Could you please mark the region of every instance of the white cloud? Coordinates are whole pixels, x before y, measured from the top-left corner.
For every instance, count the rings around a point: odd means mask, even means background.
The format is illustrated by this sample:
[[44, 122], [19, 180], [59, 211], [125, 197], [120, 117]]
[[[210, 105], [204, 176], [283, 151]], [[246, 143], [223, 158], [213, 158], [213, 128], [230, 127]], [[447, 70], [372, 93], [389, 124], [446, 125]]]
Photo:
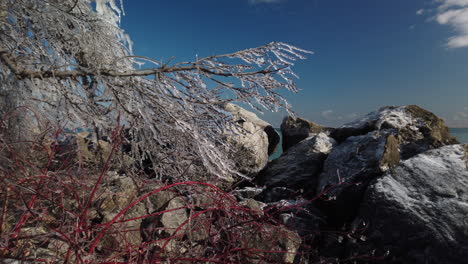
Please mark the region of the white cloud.
[[438, 0], [439, 5], [435, 19], [439, 24], [451, 26], [455, 30], [456, 34], [448, 39], [447, 44], [448, 48], [455, 48], [468, 47], [468, 0]]
[[420, 15], [424, 14], [425, 10], [424, 9], [421, 9], [417, 10], [416, 14], [419, 15]]
[[321, 116], [326, 119], [330, 119], [333, 115], [334, 114], [333, 110], [325, 110], [321, 112]]
[[278, 3], [284, 1], [282, 0], [249, 0], [249, 3], [255, 5], [253, 4], [269, 3]]
[[450, 127], [468, 127], [468, 107], [463, 107], [465, 108], [461, 111], [455, 113], [451, 118], [447, 119], [447, 125]]
[[338, 127], [344, 124], [352, 121], [356, 119], [356, 118], [360, 116], [356, 113], [345, 113], [337, 112], [333, 110], [329, 109], [320, 112], [319, 123], [321, 123], [324, 125], [334, 127]]
[[439, 9], [445, 9], [453, 7], [461, 7], [468, 6], [468, 0], [439, 0], [437, 1], [442, 3], [441, 4], [439, 7]]
[[468, 113], [462, 112], [457, 112], [454, 117], [454, 120], [458, 121], [463, 120], [464, 120], [468, 119]]
[[343, 115], [340, 115], [336, 113], [332, 110], [325, 110], [321, 112], [322, 119], [323, 118], [329, 120], [353, 120], [358, 117], [358, 114], [354, 113], [347, 114]]

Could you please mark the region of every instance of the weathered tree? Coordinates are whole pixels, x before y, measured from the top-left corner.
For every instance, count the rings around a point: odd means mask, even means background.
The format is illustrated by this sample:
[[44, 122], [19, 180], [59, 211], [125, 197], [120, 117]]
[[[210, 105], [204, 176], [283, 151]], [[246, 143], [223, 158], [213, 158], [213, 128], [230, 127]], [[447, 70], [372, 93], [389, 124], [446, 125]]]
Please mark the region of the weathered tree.
[[[297, 88], [293, 80], [296, 76], [290, 68], [296, 59], [304, 59], [305, 50], [283, 43], [272, 43], [259, 47], [228, 54], [198, 58], [190, 62], [160, 61], [133, 55], [131, 38], [118, 26], [124, 11], [122, 4], [112, 0], [0, 0], [0, 110], [1, 116], [20, 106], [25, 106], [64, 126], [94, 128], [107, 132], [115, 126], [118, 120], [129, 128], [132, 136], [132, 151], [137, 159], [150, 159], [158, 176], [169, 175], [176, 177], [183, 174], [191, 163], [202, 163], [207, 170], [219, 177], [225, 177], [233, 173], [233, 163], [226, 157], [230, 147], [225, 138], [227, 131], [232, 131], [234, 124], [223, 107], [228, 102], [245, 103], [256, 109], [277, 110], [282, 107], [290, 111], [290, 106], [277, 90], [286, 89], [296, 93]], [[25, 131], [38, 124], [37, 119], [27, 119], [0, 124], [3, 131], [16, 131], [17, 135], [26, 135]]]

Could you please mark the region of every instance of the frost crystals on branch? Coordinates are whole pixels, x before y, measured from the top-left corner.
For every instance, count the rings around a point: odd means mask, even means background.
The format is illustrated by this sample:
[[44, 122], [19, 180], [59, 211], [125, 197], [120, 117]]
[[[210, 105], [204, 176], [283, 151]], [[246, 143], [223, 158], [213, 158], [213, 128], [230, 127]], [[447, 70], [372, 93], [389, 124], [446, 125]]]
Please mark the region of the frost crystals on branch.
[[259, 47], [229, 54], [198, 58], [193, 62], [158, 61], [133, 55], [129, 38], [118, 25], [124, 9], [114, 0], [47, 0], [41, 1], [19, 0], [2, 0], [0, 5], [2, 14], [0, 18], [0, 91], [3, 99], [14, 103], [6, 107], [5, 103], [0, 108], [0, 115], [16, 105], [32, 105], [58, 122], [67, 122], [68, 126], [89, 128], [94, 126], [105, 132], [114, 126], [118, 115], [129, 130], [129, 136], [132, 140], [132, 152], [138, 160], [151, 160], [156, 176], [176, 178], [202, 172], [199, 168], [204, 167], [213, 174], [225, 178], [235, 170], [234, 164], [227, 158], [231, 147], [226, 139], [227, 133], [234, 133], [231, 115], [223, 109], [227, 102], [245, 103], [260, 111], [264, 109], [275, 111], [282, 107], [290, 111], [290, 106], [278, 91], [284, 88], [293, 92], [299, 91], [292, 79], [297, 77], [290, 68], [296, 59], [305, 59], [304, 55], [309, 52], [284, 43], [275, 42]]

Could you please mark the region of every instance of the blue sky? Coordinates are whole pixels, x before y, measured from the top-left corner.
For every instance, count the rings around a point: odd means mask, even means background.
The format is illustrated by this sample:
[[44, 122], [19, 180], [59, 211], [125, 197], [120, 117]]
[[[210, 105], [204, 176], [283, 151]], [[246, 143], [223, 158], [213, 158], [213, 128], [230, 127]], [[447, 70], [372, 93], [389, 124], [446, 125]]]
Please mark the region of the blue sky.
[[[134, 54], [165, 60], [175, 56], [177, 61], [193, 60], [197, 54], [203, 56], [225, 53], [262, 45], [274, 41], [283, 41], [314, 52], [307, 60], [297, 62], [295, 72], [301, 77], [297, 82], [302, 91], [298, 94], [285, 93], [286, 97], [300, 116], [325, 125], [337, 126], [385, 105], [417, 104], [443, 117], [450, 126], [468, 127], [468, 0], [263, 0], [184, 0], [160, 1], [124, 0], [126, 14], [121, 25], [134, 40]], [[260, 117], [278, 126], [285, 113], [267, 113]]]

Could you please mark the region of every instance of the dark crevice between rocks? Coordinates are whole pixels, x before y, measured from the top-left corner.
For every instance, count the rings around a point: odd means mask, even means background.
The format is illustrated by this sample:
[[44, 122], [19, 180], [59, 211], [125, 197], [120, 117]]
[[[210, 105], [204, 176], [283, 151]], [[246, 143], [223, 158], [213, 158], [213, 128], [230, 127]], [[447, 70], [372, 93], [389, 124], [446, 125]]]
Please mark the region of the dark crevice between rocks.
[[279, 186], [275, 187], [269, 187], [261, 192], [261, 193], [254, 197], [254, 199], [265, 203], [272, 203], [277, 202], [281, 200], [294, 200], [298, 195], [302, 195], [300, 191], [285, 187]]
[[279, 145], [280, 139], [280, 137], [276, 130], [271, 126], [267, 126], [264, 128], [264, 132], [267, 134], [268, 138], [268, 156], [272, 155], [275, 152]]
[[245, 189], [243, 188], [250, 187], [257, 187], [257, 186], [253, 181], [246, 179], [241, 179], [239, 180], [233, 184], [228, 188], [225, 189], [226, 192], [230, 192], [234, 190]]
[[318, 199], [314, 206], [325, 216], [325, 222], [320, 228], [321, 231], [313, 245], [316, 246], [320, 256], [327, 257], [331, 257], [341, 259], [346, 259], [350, 257], [348, 245], [348, 242], [354, 239], [353, 234], [353, 224], [359, 215], [360, 209], [365, 197], [366, 190], [370, 184], [383, 174], [378, 173], [369, 179], [362, 182], [358, 185], [349, 187], [342, 192], [333, 200], [323, 200], [331, 197], [324, 195], [323, 199]]
[[[322, 153], [317, 153], [315, 160], [320, 161], [314, 174], [311, 174], [305, 179], [292, 182], [287, 179], [283, 181], [279, 181], [272, 184], [268, 184], [268, 168], [281, 160], [279, 159], [272, 161], [261, 171], [255, 176], [255, 185], [260, 186], [266, 186], [265, 190], [254, 199], [267, 203], [274, 202], [284, 199], [293, 199], [300, 195], [302, 197], [307, 200], [311, 200], [315, 198], [317, 183], [318, 185], [319, 175], [323, 172], [325, 160], [329, 155]], [[287, 194], [281, 194], [278, 188], [284, 188], [283, 192], [287, 192]]]
[[358, 180], [359, 184], [351, 185], [346, 188], [338, 195], [331, 200], [326, 200], [333, 198], [325, 194], [322, 199], [318, 199], [316, 205], [327, 217], [328, 227], [332, 229], [339, 229], [345, 225], [355, 220], [367, 189], [371, 182], [382, 176], [382, 173], [373, 173], [371, 177], [367, 173], [362, 181]]

